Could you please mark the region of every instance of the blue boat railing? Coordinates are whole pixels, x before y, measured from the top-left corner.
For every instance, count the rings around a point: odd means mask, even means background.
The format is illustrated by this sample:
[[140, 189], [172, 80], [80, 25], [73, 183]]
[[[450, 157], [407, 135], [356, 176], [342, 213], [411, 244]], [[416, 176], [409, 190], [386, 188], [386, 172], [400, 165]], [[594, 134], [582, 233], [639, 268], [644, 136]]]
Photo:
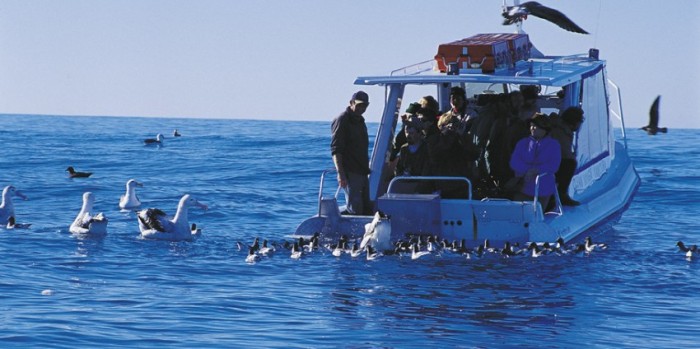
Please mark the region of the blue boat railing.
[[387, 191], [388, 194], [392, 194], [395, 193], [391, 190], [394, 188], [395, 183], [402, 181], [461, 181], [466, 182], [468, 189], [469, 194], [468, 199], [471, 200], [472, 198], [472, 183], [468, 178], [464, 177], [458, 177], [436, 176], [400, 176], [392, 179], [389, 184]]
[[[534, 192], [533, 207], [536, 214], [537, 211], [537, 205], [538, 201], [539, 191], [540, 178], [551, 174], [545, 173], [538, 174], [535, 180], [535, 188]], [[558, 211], [550, 212], [559, 215], [563, 215], [563, 210], [560, 198], [557, 190], [555, 190], [554, 195], [555, 203], [556, 203], [555, 207]], [[547, 207], [542, 207], [543, 214]]]
[[[321, 212], [321, 205], [323, 197], [325, 178], [327, 174], [332, 173], [337, 173], [337, 169], [331, 168], [333, 169], [327, 169], [322, 172], [320, 182], [318, 198], [318, 209], [319, 215]], [[342, 188], [339, 184], [333, 196], [337, 203], [338, 197]]]
[[[464, 177], [432, 176], [400, 176], [392, 179], [388, 185], [387, 194], [395, 194], [393, 190], [397, 182], [406, 181], [461, 181], [465, 182], [469, 192], [468, 200], [472, 200], [472, 183], [468, 178]], [[327, 169], [322, 172], [319, 189], [318, 199], [319, 207], [318, 205], [319, 214], [321, 211], [321, 204], [323, 197], [325, 179], [327, 174], [332, 173], [337, 173], [337, 169]], [[543, 173], [537, 176], [535, 180], [535, 188], [533, 202], [533, 206], [536, 214], [539, 194], [540, 180], [541, 178], [551, 174]], [[558, 192], [555, 189], [554, 194], [556, 211], [551, 213], [559, 215], [563, 215], [563, 209]], [[342, 188], [338, 186], [333, 197], [337, 201], [339, 195]], [[547, 208], [543, 207], [543, 211]]]
[[[615, 94], [617, 98], [617, 106], [619, 110], [616, 111], [614, 108], [610, 107], [609, 108], [610, 113], [617, 117], [620, 122], [623, 141], [625, 149], [628, 149], [627, 142], [625, 126], [622, 105], [621, 90], [612, 80], [608, 78], [607, 80], [610, 86], [615, 90]], [[609, 105], [612, 106], [612, 104]]]

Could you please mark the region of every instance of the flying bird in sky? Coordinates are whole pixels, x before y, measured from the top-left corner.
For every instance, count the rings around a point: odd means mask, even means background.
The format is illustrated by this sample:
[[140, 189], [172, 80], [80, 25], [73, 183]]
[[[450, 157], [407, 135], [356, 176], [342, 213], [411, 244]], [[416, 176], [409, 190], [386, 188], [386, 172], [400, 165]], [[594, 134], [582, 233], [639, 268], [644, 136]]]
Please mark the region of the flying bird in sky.
[[649, 124], [641, 128], [641, 129], [646, 131], [649, 135], [655, 135], [659, 132], [663, 133], [667, 133], [667, 128], [663, 127], [664, 128], [658, 128], [659, 120], [659, 108], [660, 100], [661, 96], [659, 94], [654, 101], [650, 109], [649, 116]]
[[526, 19], [529, 14], [549, 21], [568, 31], [584, 34], [588, 34], [588, 32], [584, 30], [562, 13], [554, 9], [545, 6], [535, 1], [528, 1], [518, 5], [505, 7], [502, 15], [505, 19], [503, 23], [505, 25], [511, 25], [522, 21]]

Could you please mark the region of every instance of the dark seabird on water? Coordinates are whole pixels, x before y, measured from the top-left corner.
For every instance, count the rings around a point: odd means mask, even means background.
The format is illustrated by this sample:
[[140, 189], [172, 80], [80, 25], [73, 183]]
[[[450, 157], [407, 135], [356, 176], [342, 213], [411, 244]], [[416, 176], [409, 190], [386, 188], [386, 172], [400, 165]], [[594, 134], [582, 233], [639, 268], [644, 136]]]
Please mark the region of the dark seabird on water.
[[156, 138], [149, 138], [144, 140], [145, 145], [161, 145], [163, 141], [163, 135], [159, 133], [156, 136]]
[[300, 248], [298, 242], [294, 242], [294, 243], [291, 249], [291, 256], [289, 256], [293, 259], [297, 259], [301, 258], [302, 254], [301, 246]]
[[588, 34], [589, 33], [576, 24], [565, 15], [557, 10], [544, 6], [535, 1], [529, 1], [515, 6], [509, 6], [504, 9], [502, 15], [505, 19], [503, 23], [505, 25], [511, 25], [520, 22], [527, 18], [528, 15], [532, 15], [549, 21], [568, 31], [584, 34]]
[[682, 241], [678, 241], [676, 245], [678, 246], [680, 251], [686, 254], [684, 255], [689, 258], [693, 257], [694, 254], [697, 253], [698, 248], [697, 245], [691, 245], [690, 247], [686, 247], [686, 246]]
[[641, 129], [646, 131], [649, 135], [655, 135], [659, 132], [663, 133], [667, 133], [667, 128], [658, 128], [659, 118], [659, 114], [660, 94], [654, 101], [650, 109], [649, 116], [649, 124], [641, 128]]
[[256, 252], [252, 246], [250, 248], [249, 246], [249, 251], [247, 256], [246, 259], [246, 263], [256, 263], [260, 258], [260, 257]]
[[6, 229], [27, 229], [31, 227], [31, 224], [23, 223], [17, 223], [15, 217], [11, 215], [8, 219], [8, 223], [7, 224]]
[[69, 177], [72, 178], [86, 178], [91, 176], [92, 174], [92, 172], [81, 172], [75, 171], [75, 169], [71, 166], [69, 166], [66, 170], [68, 173], [69, 171]]

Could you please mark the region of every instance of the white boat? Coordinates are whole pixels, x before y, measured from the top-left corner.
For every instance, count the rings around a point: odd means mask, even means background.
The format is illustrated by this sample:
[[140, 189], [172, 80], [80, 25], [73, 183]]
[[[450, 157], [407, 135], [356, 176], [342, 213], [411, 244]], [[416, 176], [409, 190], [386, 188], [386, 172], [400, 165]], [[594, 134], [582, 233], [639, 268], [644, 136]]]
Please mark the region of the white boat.
[[[452, 58], [439, 54], [434, 59], [396, 70], [385, 76], [360, 76], [355, 81], [355, 85], [377, 85], [385, 87], [385, 103], [371, 155], [370, 198], [378, 209], [390, 218], [392, 239], [400, 239], [412, 234], [436, 235], [449, 241], [465, 239], [472, 246], [480, 244], [487, 238], [494, 245], [500, 242], [554, 241], [560, 237], [569, 242], [579, 239], [613, 223], [628, 206], [640, 184], [640, 179], [628, 155], [621, 101], [620, 89], [607, 76], [605, 60], [600, 60], [596, 49], [590, 49], [588, 53], [565, 56], [545, 56], [536, 51], [525, 34], [480, 34], [473, 37], [486, 38], [492, 42], [503, 41], [509, 46], [506, 55], [494, 48], [494, 54], [481, 57], [470, 57], [464, 54]], [[586, 118], [575, 139], [578, 167], [568, 191], [582, 204], [578, 206], [562, 206], [557, 194], [555, 210], [546, 213], [537, 201], [513, 201], [501, 198], [482, 198], [446, 199], [437, 194], [406, 193], [397, 190], [399, 181], [411, 180], [428, 181], [436, 177], [397, 177], [390, 180], [389, 156], [400, 113], [410, 101], [403, 102], [404, 95], [412, 89], [432, 86], [430, 94], [436, 96], [442, 110], [448, 110], [450, 87], [460, 86], [465, 89], [472, 106], [480, 96], [517, 90], [520, 85], [539, 85], [538, 104], [544, 113], [559, 112], [570, 106], [581, 106]], [[296, 229], [295, 235], [312, 235], [316, 233], [330, 237], [341, 235], [360, 238], [365, 232], [365, 227], [374, 217], [344, 215], [338, 201], [339, 188], [332, 193], [336, 185], [334, 169], [322, 172], [316, 214], [302, 222]], [[468, 178], [448, 178], [461, 181], [471, 190], [472, 184]], [[466, 43], [463, 54], [471, 48]], [[469, 38], [454, 43], [467, 42]]]

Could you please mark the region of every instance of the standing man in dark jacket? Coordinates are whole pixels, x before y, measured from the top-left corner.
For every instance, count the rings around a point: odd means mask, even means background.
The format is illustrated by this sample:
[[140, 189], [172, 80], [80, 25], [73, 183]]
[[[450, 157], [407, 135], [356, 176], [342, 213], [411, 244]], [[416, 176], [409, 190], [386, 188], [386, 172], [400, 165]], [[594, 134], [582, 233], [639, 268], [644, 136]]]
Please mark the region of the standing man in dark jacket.
[[332, 125], [331, 152], [334, 164], [338, 173], [337, 178], [340, 187], [344, 188], [347, 202], [347, 213], [354, 215], [372, 215], [373, 207], [369, 197], [369, 185], [368, 174], [370, 173], [368, 152], [369, 146], [369, 141], [367, 129], [363, 115], [369, 103], [369, 98], [366, 92], [360, 91], [354, 93], [346, 110], [333, 121]]

